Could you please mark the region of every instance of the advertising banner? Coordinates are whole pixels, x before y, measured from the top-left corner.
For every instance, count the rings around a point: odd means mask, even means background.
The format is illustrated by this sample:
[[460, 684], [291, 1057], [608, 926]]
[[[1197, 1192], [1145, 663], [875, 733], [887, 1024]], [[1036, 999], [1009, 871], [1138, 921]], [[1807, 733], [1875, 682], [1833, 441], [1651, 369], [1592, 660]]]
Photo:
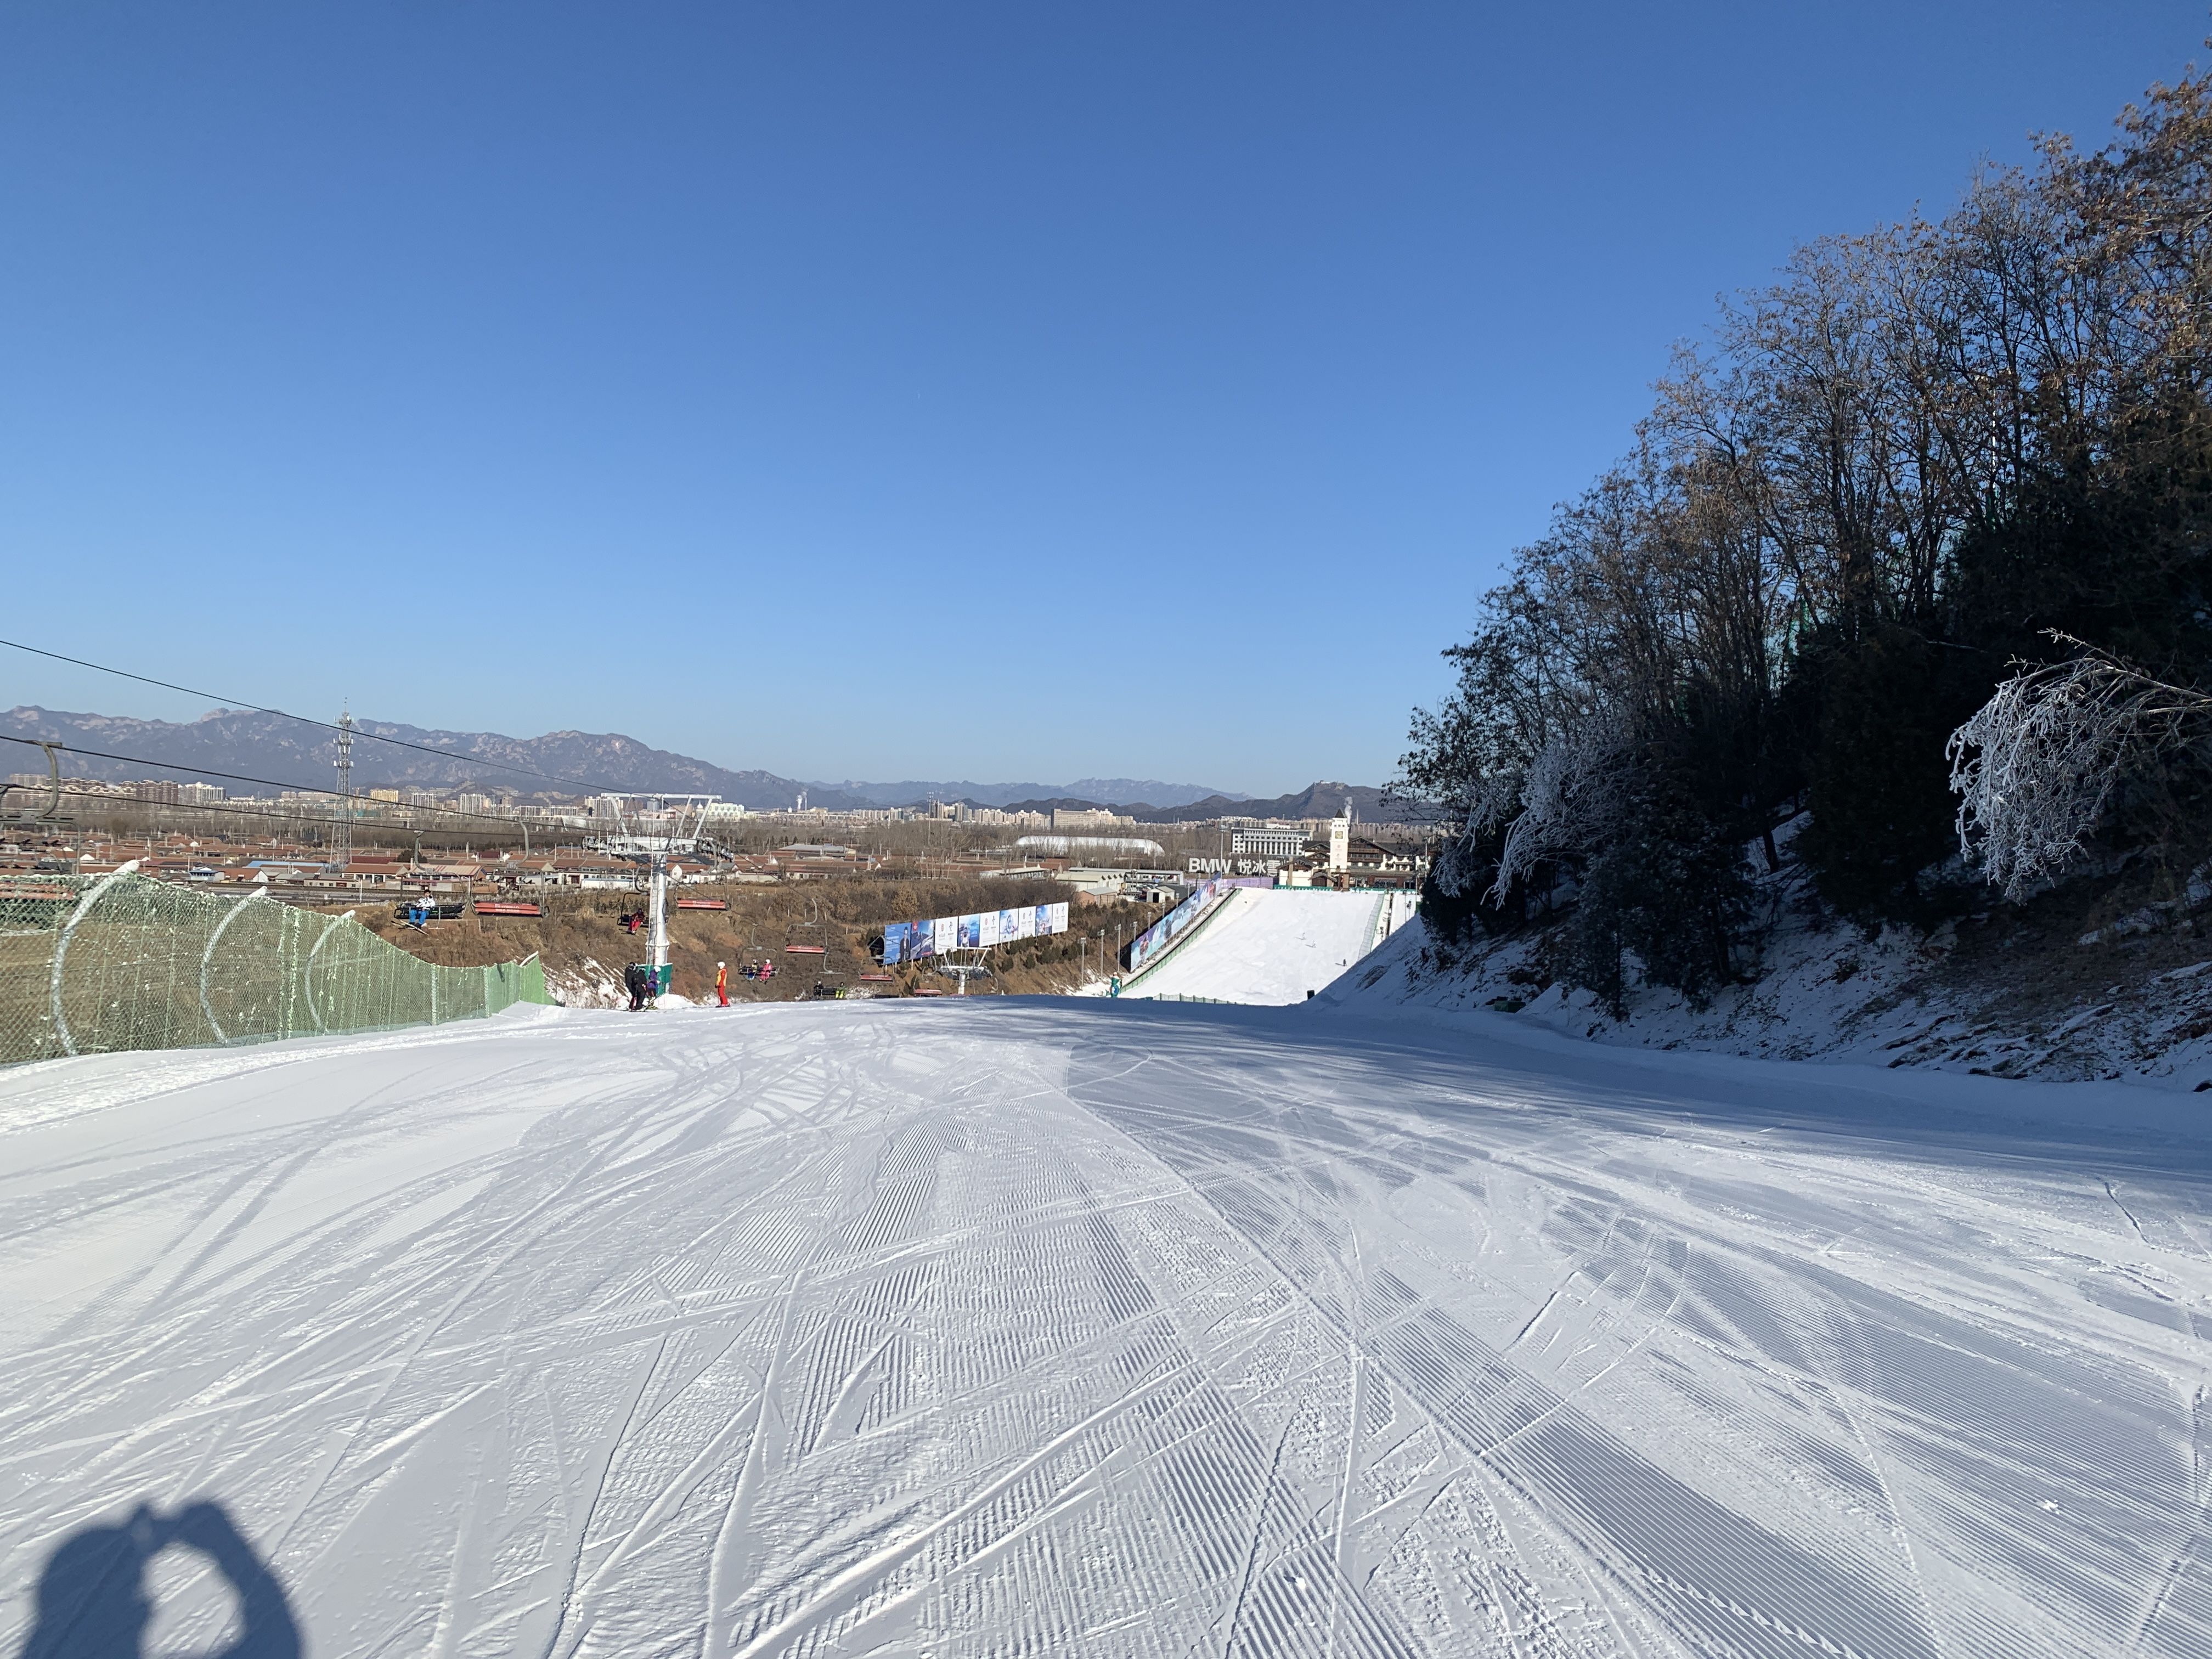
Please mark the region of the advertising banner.
[[965, 915], [886, 923], [884, 931], [884, 965], [890, 966], [915, 963], [957, 950], [982, 949], [1030, 938], [1066, 933], [1069, 927], [1069, 904], [1063, 902], [978, 913]]

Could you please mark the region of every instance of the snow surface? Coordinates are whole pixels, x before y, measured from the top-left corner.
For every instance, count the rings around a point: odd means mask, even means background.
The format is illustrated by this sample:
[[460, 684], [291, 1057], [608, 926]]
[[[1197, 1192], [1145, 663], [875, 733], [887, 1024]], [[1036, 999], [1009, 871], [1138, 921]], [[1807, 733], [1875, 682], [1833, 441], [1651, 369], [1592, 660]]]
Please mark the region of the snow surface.
[[1200, 924], [1156, 964], [1125, 987], [1124, 995], [1138, 998], [1188, 998], [1256, 1005], [1285, 1005], [1299, 1001], [1327, 987], [1416, 913], [1412, 893], [1240, 887], [1231, 891]]
[[[2211, 1652], [2209, 1135], [2191, 1100], [2114, 1084], [2054, 1085], [1604, 1048], [1476, 1015], [1444, 1027], [1300, 1008], [988, 998], [628, 1013], [537, 1009], [431, 1032], [58, 1061], [0, 1074], [1, 1651], [25, 1641], [42, 1565], [74, 1529], [199, 1498], [222, 1504], [276, 1574], [312, 1654], [1487, 1655], [2173, 1655]], [[179, 1547], [153, 1559], [161, 1641], [208, 1647], [231, 1605]]]

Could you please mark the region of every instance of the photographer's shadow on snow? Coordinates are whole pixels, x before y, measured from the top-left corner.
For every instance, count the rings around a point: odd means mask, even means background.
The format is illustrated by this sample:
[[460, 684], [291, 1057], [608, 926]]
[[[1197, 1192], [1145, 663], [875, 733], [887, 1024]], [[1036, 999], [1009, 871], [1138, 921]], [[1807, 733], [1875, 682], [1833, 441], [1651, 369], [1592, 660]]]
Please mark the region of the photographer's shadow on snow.
[[[210, 1659], [300, 1659], [303, 1642], [282, 1584], [219, 1504], [200, 1501], [164, 1516], [143, 1505], [121, 1523], [91, 1526], [73, 1534], [52, 1549], [40, 1576], [36, 1594], [36, 1621], [19, 1659], [140, 1659], [147, 1635], [159, 1612], [149, 1582], [149, 1568], [167, 1551], [200, 1557], [229, 1590], [229, 1642], [213, 1650]], [[207, 1653], [204, 1637], [194, 1647]]]

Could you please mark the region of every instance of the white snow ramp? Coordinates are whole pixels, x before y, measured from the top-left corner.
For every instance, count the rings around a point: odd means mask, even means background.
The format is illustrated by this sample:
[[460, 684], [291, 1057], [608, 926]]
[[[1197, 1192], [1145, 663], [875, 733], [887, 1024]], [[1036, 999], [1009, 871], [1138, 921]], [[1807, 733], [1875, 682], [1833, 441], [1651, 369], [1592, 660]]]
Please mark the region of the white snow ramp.
[[1246, 888], [1233, 890], [1192, 933], [1127, 988], [1127, 995], [1140, 998], [1188, 998], [1259, 1005], [1297, 1003], [1328, 986], [1414, 913], [1412, 893], [1343, 892], [1323, 890]]
[[[1658, 1055], [1559, 1053], [1298, 1009], [982, 1000], [646, 1015], [554, 1012], [385, 1037], [56, 1062], [0, 1074], [0, 1652], [209, 1651], [229, 1625], [255, 1655], [1382, 1656], [2199, 1655], [2210, 1651], [2208, 1139], [2196, 1127], [2137, 1142], [2094, 1126], [2120, 1091]], [[2040, 1113], [2032, 1131], [1959, 1110]]]

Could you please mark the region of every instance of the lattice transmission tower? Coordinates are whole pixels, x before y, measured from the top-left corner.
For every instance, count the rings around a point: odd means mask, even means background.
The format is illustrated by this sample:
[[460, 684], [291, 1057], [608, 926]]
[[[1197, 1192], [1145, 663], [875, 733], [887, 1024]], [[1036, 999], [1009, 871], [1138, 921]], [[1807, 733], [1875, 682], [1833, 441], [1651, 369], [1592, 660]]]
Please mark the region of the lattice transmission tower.
[[341, 808], [333, 836], [334, 861], [342, 867], [351, 861], [354, 801], [351, 781], [354, 724], [348, 707], [342, 711], [337, 743], [337, 757], [335, 766]]

